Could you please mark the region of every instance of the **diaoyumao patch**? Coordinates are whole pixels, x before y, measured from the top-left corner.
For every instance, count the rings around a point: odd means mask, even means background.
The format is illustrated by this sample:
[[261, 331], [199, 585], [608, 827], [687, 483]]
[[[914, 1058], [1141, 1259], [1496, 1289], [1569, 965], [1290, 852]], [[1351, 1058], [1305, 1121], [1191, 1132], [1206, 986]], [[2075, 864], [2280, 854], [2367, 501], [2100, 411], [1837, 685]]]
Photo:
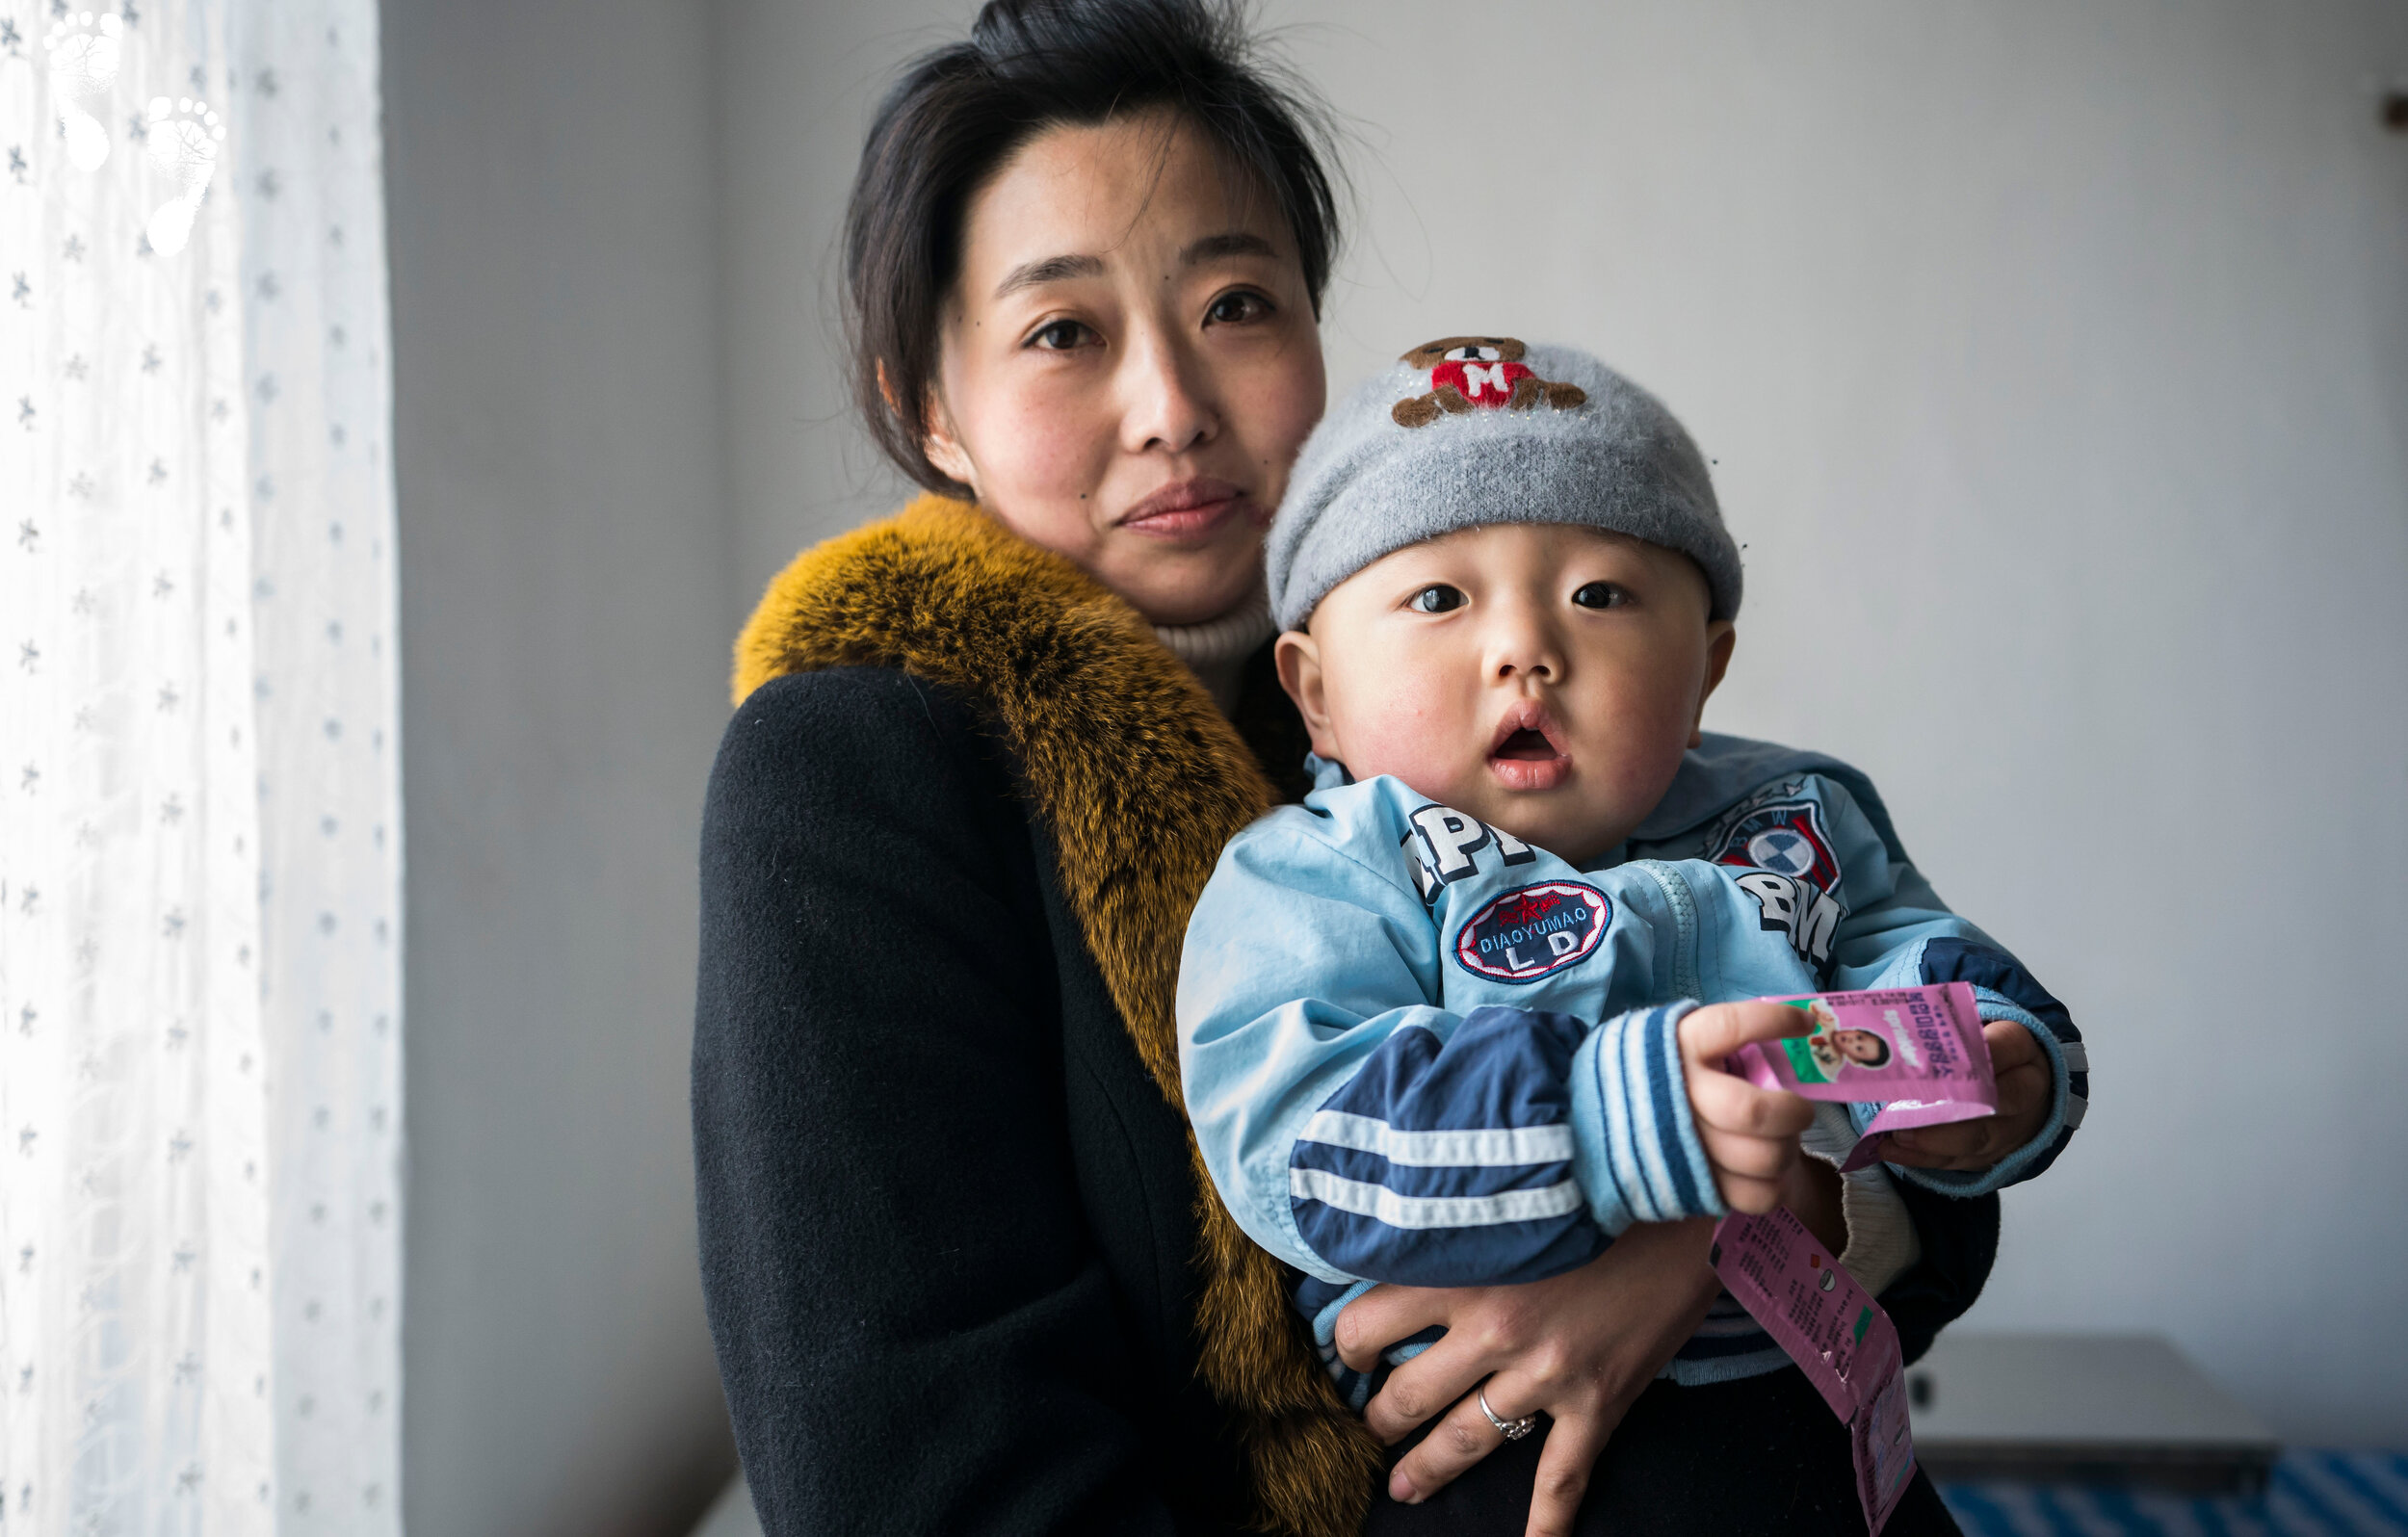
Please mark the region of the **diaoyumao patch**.
[[1603, 892], [1583, 882], [1550, 881], [1523, 887], [1499, 897], [1479, 909], [1456, 930], [1454, 957], [1469, 972], [1491, 980], [1517, 984], [1532, 982], [1577, 963], [1594, 951], [1611, 924], [1611, 903]]

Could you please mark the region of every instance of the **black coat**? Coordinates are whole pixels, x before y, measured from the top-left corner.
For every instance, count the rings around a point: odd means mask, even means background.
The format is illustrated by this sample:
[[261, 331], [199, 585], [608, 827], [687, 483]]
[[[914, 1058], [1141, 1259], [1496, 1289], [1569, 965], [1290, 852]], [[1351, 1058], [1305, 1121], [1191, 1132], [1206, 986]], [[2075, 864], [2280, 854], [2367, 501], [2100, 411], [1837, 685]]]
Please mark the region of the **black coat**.
[[756, 1503], [771, 1533], [1233, 1530], [1243, 1511], [1236, 1445], [1194, 1371], [1195, 1231], [1184, 1124], [1145, 1072], [1064, 903], [1008, 763], [963, 704], [897, 670], [853, 668], [781, 677], [752, 694], [730, 726], [710, 791], [703, 856], [703, 959], [694, 1072], [704, 1276], [725, 1382]]
[[[1007, 651], [1013, 675], [979, 689], [956, 642], [979, 622], [980, 587], [953, 583], [939, 634], [911, 638], [886, 624], [926, 624], [929, 589], [895, 571], [896, 545], [935, 566], [998, 560], [992, 539], [905, 517], [804, 559], [747, 631], [749, 693], [727, 730], [706, 806], [694, 1101], [703, 1278], [721, 1371], [754, 1500], [772, 1537], [848, 1533], [1231, 1532], [1266, 1514], [1299, 1531], [1352, 1530], [1377, 1478], [1277, 1296], [1276, 1276], [1230, 1250], [1165, 1071], [1159, 1006], [1139, 982], [1174, 964], [1184, 873], [1157, 882], [1145, 848], [1181, 843], [1212, 850], [1256, 805], [1194, 800], [1159, 768], [1111, 790], [1129, 818], [1158, 784], [1179, 817], [1104, 860], [1093, 853], [1117, 824], [1064, 806], [1062, 745], [1029, 734], [1026, 699], [1048, 697], [1047, 655]], [[1943, 1202], [1909, 1189], [1926, 1259], [1884, 1296], [1913, 1354], [1973, 1299], [1991, 1263], [1996, 1202]], [[1300, 756], [1264, 655], [1255, 659], [1242, 717], [1267, 755]], [[1234, 744], [1217, 716], [1118, 743], [1136, 773], [1157, 753], [1227, 754]], [[1113, 619], [1117, 639], [1079, 631], [1080, 652], [1150, 649], [1184, 696], [1202, 697], [1138, 627]], [[1119, 683], [1064, 729], [1109, 737], [1111, 716], [1155, 696]], [[1526, 1499], [1529, 1465], [1496, 1457], [1461, 1481], [1466, 1502], [1519, 1479]], [[1013, 624], [1053, 598], [1016, 573]], [[1155, 906], [1174, 925], [1168, 958], [1144, 920]]]

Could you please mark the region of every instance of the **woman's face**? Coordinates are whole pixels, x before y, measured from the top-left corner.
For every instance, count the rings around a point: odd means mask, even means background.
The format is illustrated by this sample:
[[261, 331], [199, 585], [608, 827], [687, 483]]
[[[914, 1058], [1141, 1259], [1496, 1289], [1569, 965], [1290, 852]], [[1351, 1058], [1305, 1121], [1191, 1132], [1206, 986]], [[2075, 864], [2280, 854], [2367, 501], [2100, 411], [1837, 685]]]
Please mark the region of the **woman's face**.
[[960, 277], [947, 303], [936, 399], [929, 403], [928, 455], [1016, 533], [1075, 561], [1158, 624], [1194, 623], [1236, 608], [1259, 583], [1261, 543], [1296, 455], [1323, 408], [1325, 385], [1318, 330], [1292, 236], [1278, 212], [1181, 118], [1151, 113], [1100, 125], [1053, 127], [1031, 140], [973, 197], [966, 212]]

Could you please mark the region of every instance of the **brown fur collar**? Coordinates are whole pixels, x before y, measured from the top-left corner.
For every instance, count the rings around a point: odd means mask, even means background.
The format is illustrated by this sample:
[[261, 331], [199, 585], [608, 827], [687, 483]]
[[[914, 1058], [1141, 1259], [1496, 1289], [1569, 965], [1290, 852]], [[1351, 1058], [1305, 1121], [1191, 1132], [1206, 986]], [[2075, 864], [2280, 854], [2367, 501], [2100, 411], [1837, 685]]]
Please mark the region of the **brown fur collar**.
[[[1172, 997], [1189, 913], [1226, 841], [1273, 802], [1270, 788], [1247, 748], [1189, 672], [1158, 641], [1138, 613], [1064, 559], [1025, 542], [969, 505], [925, 496], [899, 515], [807, 550], [774, 580], [737, 641], [734, 692], [738, 702], [772, 676], [860, 664], [900, 667], [981, 707], [1018, 760], [1036, 809], [1052, 833], [1064, 893], [1143, 1063], [1174, 1107], [1182, 1105]], [[1381, 1466], [1381, 1452], [1360, 1421], [1343, 1408], [1287, 1304], [1277, 1264], [1238, 1229], [1195, 1158], [1204, 1284], [1197, 1320], [1200, 1371], [1217, 1398], [1240, 1417], [1263, 1527], [1305, 1537], [1354, 1537]]]

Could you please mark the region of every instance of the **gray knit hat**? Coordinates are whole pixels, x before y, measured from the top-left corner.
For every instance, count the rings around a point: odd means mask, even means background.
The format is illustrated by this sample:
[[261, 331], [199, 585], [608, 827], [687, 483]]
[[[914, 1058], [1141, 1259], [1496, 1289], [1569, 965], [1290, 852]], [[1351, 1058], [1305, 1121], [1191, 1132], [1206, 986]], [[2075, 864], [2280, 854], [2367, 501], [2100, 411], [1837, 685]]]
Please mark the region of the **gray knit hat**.
[[1284, 629], [1300, 628], [1326, 592], [1370, 563], [1406, 545], [1451, 532], [1496, 523], [1571, 524], [1617, 532], [1688, 554], [1707, 575], [1714, 619], [1735, 618], [1742, 596], [1740, 555], [1721, 519], [1705, 461], [1687, 433], [1659, 401], [1583, 352], [1498, 337], [1448, 337], [1417, 348], [1365, 383], [1322, 421], [1303, 449], [1267, 541], [1267, 573], [1274, 616]]

